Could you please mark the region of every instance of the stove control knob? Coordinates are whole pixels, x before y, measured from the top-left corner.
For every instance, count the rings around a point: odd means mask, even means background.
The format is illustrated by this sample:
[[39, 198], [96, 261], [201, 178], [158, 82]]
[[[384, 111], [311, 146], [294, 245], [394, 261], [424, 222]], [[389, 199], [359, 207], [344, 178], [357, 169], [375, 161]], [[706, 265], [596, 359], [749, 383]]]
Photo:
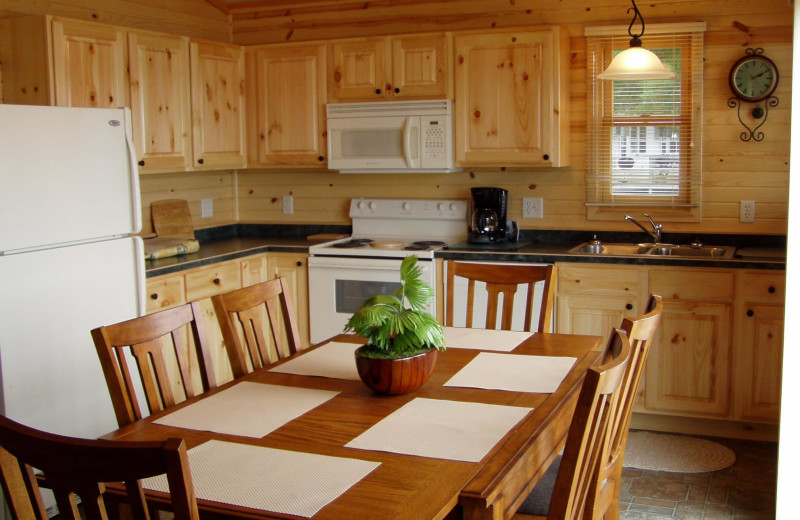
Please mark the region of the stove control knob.
[[402, 204], [402, 208], [407, 211], [408, 211], [411, 209], [411, 205], [409, 202], [405, 202]]
[[369, 207], [371, 210], [375, 210], [376, 208], [376, 204], [375, 202], [371, 202], [369, 203]]
[[363, 201], [359, 201], [357, 204], [357, 208], [361, 210], [365, 209], [366, 205], [367, 204]]
[[444, 203], [440, 203], [437, 205], [437, 209], [440, 211], [444, 211], [446, 208], [446, 204]]
[[458, 204], [455, 203], [451, 203], [449, 208], [451, 212], [456, 212], [458, 208]]

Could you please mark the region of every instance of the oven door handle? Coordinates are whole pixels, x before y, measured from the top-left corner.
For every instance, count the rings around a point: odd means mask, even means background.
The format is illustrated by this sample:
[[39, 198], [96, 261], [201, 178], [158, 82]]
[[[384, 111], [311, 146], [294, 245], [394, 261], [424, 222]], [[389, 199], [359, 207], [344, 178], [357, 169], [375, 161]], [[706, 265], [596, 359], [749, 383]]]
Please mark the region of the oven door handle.
[[[354, 265], [345, 261], [339, 262], [333, 262], [327, 259], [323, 262], [315, 261], [315, 257], [309, 257], [309, 268], [333, 268], [357, 270], [363, 271], [365, 269], [387, 271], [399, 271], [399, 261], [395, 266], [373, 265], [367, 266], [358, 265]], [[430, 266], [419, 263], [417, 265], [421, 272], [427, 272]]]

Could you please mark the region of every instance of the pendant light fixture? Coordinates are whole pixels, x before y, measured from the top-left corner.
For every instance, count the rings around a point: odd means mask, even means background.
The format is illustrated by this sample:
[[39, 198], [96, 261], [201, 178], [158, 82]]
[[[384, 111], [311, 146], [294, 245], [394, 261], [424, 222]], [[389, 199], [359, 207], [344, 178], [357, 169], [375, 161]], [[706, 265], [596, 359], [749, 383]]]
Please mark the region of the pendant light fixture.
[[[654, 53], [642, 47], [642, 42], [640, 38], [645, 32], [645, 24], [643, 18], [635, 3], [635, 0], [631, 0], [633, 6], [627, 10], [628, 14], [634, 10], [634, 15], [627, 32], [631, 37], [629, 48], [617, 54], [605, 71], [596, 76], [601, 80], [635, 80], [658, 79], [671, 79], [676, 74], [665, 67]], [[633, 34], [632, 28], [638, 16], [641, 26], [641, 32]]]

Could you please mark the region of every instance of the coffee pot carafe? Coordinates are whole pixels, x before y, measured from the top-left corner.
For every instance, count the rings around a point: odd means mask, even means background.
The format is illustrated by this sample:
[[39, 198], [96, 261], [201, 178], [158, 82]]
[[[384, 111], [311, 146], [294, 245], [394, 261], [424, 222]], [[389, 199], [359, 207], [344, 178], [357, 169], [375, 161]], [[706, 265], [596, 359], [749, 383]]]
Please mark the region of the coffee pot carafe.
[[472, 194], [472, 207], [468, 243], [494, 243], [504, 241], [508, 238], [507, 221], [507, 201], [508, 193], [506, 189], [491, 187], [475, 187], [470, 189]]

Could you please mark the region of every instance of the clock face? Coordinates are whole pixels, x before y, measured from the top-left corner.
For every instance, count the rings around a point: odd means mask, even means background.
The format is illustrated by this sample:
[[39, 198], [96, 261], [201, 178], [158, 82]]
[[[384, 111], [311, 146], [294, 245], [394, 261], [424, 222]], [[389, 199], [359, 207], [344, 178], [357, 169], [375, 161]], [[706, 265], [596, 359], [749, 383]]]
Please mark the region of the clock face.
[[730, 70], [730, 87], [736, 96], [746, 101], [760, 101], [771, 95], [777, 86], [778, 78], [778, 72], [774, 63], [766, 57], [758, 55], [748, 55], [737, 61]]

